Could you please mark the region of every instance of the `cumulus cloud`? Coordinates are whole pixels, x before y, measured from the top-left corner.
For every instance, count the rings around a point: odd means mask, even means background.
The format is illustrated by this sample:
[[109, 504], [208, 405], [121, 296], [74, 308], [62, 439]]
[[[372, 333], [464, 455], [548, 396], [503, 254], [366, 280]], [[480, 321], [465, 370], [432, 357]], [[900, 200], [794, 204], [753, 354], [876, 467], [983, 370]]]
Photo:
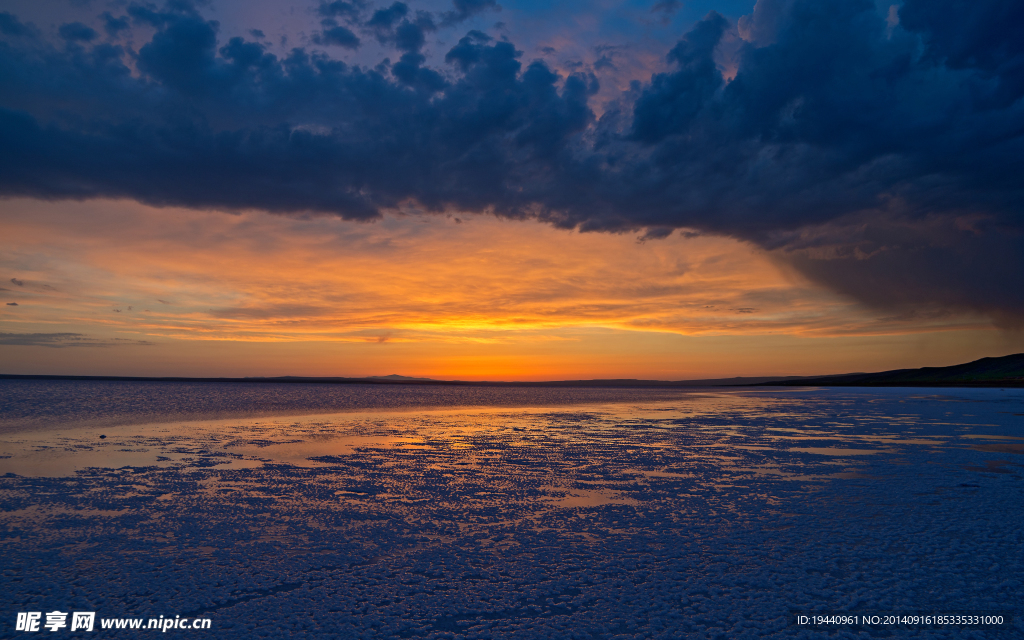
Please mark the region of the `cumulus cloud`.
[[95, 30], [80, 22], [75, 22], [62, 25], [59, 29], [60, 36], [66, 40], [71, 41], [90, 41], [96, 38], [98, 34]]
[[110, 12], [104, 12], [101, 16], [104, 30], [112, 38], [117, 38], [120, 33], [130, 28], [130, 22], [127, 16], [115, 18]]
[[453, 0], [453, 10], [444, 12], [442, 18], [442, 24], [447, 25], [452, 25], [460, 23], [476, 15], [489, 11], [501, 11], [501, 6], [494, 0]]
[[332, 19], [326, 19], [322, 21], [323, 31], [313, 36], [313, 41], [318, 44], [335, 45], [350, 49], [357, 49], [360, 44], [359, 38], [349, 28], [340, 25]]
[[[125, 15], [154, 33], [136, 52], [78, 29], [58, 46], [11, 14], [0, 14], [0, 193], [45, 198], [129, 197], [149, 204], [331, 214], [362, 221], [407, 204], [428, 211], [470, 210], [594, 231], [648, 230], [644, 238], [655, 239], [676, 228], [727, 235], [761, 245], [820, 283], [879, 307], [913, 306], [986, 313], [1008, 326], [1023, 317], [1024, 187], [1019, 177], [1024, 150], [1024, 42], [1013, 27], [1024, 22], [1020, 3], [907, 0], [894, 17], [868, 0], [760, 0], [752, 15], [735, 24], [712, 12], [665, 54], [670, 68], [639, 83], [595, 114], [596, 79], [587, 73], [559, 74], [540, 61], [525, 62], [514, 44], [471, 31], [447, 52], [443, 68], [429, 68], [420, 50], [438, 25], [498, 7], [490, 2], [456, 2], [451, 17], [415, 13], [400, 1], [376, 10], [341, 0], [320, 5], [324, 43], [336, 27], [338, 46], [358, 47], [358, 30], [395, 49], [399, 61], [367, 69], [298, 48], [279, 58], [257, 42], [219, 38], [217, 25], [180, 0], [161, 9], [131, 4]], [[723, 75], [718, 55], [729, 34], [739, 35], [735, 74]]]
[[0, 34], [10, 37], [38, 37], [39, 33], [37, 29], [32, 25], [21, 22], [17, 17], [8, 12], [0, 12]]

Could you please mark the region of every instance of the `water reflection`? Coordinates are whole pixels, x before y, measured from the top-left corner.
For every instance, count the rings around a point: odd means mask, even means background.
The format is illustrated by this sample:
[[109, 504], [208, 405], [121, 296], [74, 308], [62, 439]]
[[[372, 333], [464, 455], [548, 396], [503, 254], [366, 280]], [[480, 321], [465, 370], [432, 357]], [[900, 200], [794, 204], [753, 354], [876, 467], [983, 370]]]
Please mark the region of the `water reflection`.
[[787, 636], [784, 620], [793, 605], [840, 607], [863, 601], [917, 610], [950, 593], [959, 608], [1020, 601], [1020, 517], [1017, 512], [1024, 446], [1020, 409], [1024, 395], [954, 392], [703, 391], [635, 401], [336, 413], [81, 427], [11, 433], [0, 438], [0, 486], [5, 550], [4, 585], [25, 608], [108, 606], [216, 615], [224, 637], [253, 637], [254, 620], [265, 637], [323, 637], [325, 628], [342, 637], [571, 637], [578, 631], [589, 638], [645, 633], [654, 637]]

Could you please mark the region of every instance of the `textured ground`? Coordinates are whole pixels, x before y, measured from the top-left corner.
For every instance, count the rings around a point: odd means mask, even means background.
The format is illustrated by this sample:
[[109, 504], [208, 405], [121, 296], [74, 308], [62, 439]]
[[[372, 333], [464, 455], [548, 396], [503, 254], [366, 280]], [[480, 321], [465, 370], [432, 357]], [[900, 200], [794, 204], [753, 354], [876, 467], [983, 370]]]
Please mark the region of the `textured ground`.
[[[1021, 637], [1024, 564], [1024, 394], [1019, 391], [816, 391], [684, 393], [677, 400], [538, 409], [499, 408], [249, 419], [6, 435], [0, 449], [0, 547], [5, 608], [0, 628], [12, 636], [17, 611], [96, 610], [98, 617], [207, 616], [214, 631], [168, 631], [217, 637], [490, 638]], [[795, 625], [795, 614], [814, 611], [923, 612], [1000, 611], [1019, 618], [1002, 629], [906, 627], [818, 629]], [[96, 630], [95, 636], [156, 633]]]

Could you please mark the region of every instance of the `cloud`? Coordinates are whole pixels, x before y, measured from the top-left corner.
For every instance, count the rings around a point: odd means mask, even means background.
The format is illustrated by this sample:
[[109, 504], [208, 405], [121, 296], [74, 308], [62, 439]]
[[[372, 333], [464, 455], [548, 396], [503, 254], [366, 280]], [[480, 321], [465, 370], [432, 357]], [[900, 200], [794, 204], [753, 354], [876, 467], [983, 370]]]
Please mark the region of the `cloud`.
[[7, 36], [16, 37], [39, 37], [39, 32], [31, 23], [27, 24], [23, 23], [15, 16], [8, 12], [0, 12], [0, 33]]
[[671, 227], [648, 227], [642, 235], [638, 237], [638, 241], [645, 242], [648, 240], [659, 240], [668, 237], [675, 229]]
[[130, 29], [130, 20], [126, 15], [116, 19], [110, 12], [105, 12], [100, 16], [103, 20], [103, 27], [107, 34], [112, 38], [117, 38], [120, 32]]
[[405, 3], [399, 2], [395, 2], [389, 7], [376, 10], [365, 25], [371, 28], [376, 28], [384, 30], [390, 30], [401, 20], [407, 16], [409, 12], [409, 7]]
[[148, 341], [116, 338], [112, 339], [102, 339], [94, 338], [78, 333], [0, 333], [0, 345], [11, 346], [41, 346], [57, 348], [72, 347], [103, 347], [126, 346], [149, 346], [155, 344]]
[[99, 35], [95, 30], [80, 22], [63, 24], [59, 29], [59, 33], [61, 37], [68, 41], [81, 41], [88, 42], [93, 40]]
[[683, 4], [680, 0], [658, 0], [651, 8], [651, 13], [658, 13], [662, 14], [659, 20], [662, 24], [668, 24], [673, 16], [682, 8]]
[[12, 277], [9, 281], [17, 286], [22, 287], [24, 286], [24, 282], [21, 280]]
[[337, 24], [337, 22], [331, 19], [326, 19], [321, 22], [324, 28], [322, 32], [313, 36], [313, 41], [318, 44], [335, 45], [350, 49], [357, 49], [360, 44], [359, 38], [349, 29], [343, 26]]
[[320, 16], [334, 18], [340, 17], [352, 21], [357, 20], [366, 6], [364, 2], [347, 2], [343, 0], [337, 0], [333, 2], [324, 2], [317, 8]]
[[446, 26], [460, 23], [474, 16], [489, 10], [492, 11], [501, 11], [501, 6], [494, 0], [453, 0], [453, 10], [442, 13], [442, 24]]
[[[438, 23], [398, 1], [363, 19], [363, 4], [339, 2], [320, 5], [319, 14], [353, 34], [363, 29], [400, 54], [398, 62], [369, 69], [298, 49], [279, 59], [259, 43], [236, 38], [221, 43], [217, 25], [186, 3], [173, 3], [160, 10], [131, 4], [126, 13], [153, 34], [137, 51], [94, 39], [59, 49], [9, 13], [0, 15], [0, 193], [49, 199], [125, 197], [156, 205], [329, 214], [366, 221], [403, 205], [437, 213], [455, 210], [543, 220], [559, 227], [614, 232], [677, 228], [730, 236], [761, 246], [814, 280], [869, 304], [896, 309], [911, 306], [986, 313], [1008, 327], [1024, 315], [1020, 254], [1024, 255], [1024, 187], [1018, 173], [1024, 150], [1024, 46], [1016, 33], [1022, 8], [995, 0], [967, 3], [906, 0], [896, 20], [867, 0], [760, 0], [752, 15], [735, 24], [712, 12], [666, 53], [667, 69], [634, 86], [595, 113], [596, 78], [585, 74], [559, 75], [542, 62], [524, 63], [514, 44], [471, 31], [446, 53], [444, 67], [429, 68], [421, 51]], [[724, 75], [718, 58], [727, 39], [737, 47], [735, 74]], [[456, 15], [496, 8], [496, 4], [455, 3]]]
[[1024, 270], [1024, 236], [1019, 229], [1006, 228], [985, 217], [931, 216], [913, 219], [905, 216], [894, 216], [890, 218], [853, 218], [805, 228], [781, 238], [780, 252], [788, 262], [812, 280], [880, 309], [899, 309], [920, 314], [979, 311], [994, 319], [1000, 327], [1020, 330], [1024, 317], [1020, 312], [1024, 307], [1024, 290], [1011, 284]]
[[428, 12], [420, 11], [412, 14], [408, 6], [401, 2], [395, 2], [389, 8], [376, 10], [368, 20], [362, 24], [363, 30], [374, 35], [382, 45], [390, 45], [406, 53], [405, 63], [415, 60], [416, 68], [426, 59], [418, 55], [426, 42], [427, 34], [437, 31], [434, 15]]

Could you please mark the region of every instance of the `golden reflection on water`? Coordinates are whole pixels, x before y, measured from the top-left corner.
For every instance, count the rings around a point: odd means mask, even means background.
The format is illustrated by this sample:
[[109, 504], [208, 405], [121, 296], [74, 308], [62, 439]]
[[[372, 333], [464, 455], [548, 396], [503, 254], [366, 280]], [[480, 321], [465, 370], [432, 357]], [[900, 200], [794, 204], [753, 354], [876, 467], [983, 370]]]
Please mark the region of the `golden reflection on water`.
[[[920, 416], [869, 411], [834, 413], [834, 407], [785, 394], [725, 391], [700, 391], [663, 401], [546, 407], [483, 407], [387, 411], [351, 411], [335, 414], [227, 419], [105, 427], [88, 427], [8, 434], [0, 440], [0, 473], [35, 476], [68, 476], [87, 469], [157, 468], [182, 469], [195, 466], [223, 470], [255, 469], [268, 464], [308, 468], [328, 466], [348, 457], [369, 455], [390, 468], [399, 469], [411, 462], [449, 474], [513, 474], [518, 464], [547, 465], [560, 483], [552, 485], [550, 502], [567, 507], [614, 503], [633, 504], [632, 496], [578, 485], [587, 459], [632, 477], [634, 483], [693, 477], [696, 472], [724, 476], [741, 474], [798, 481], [870, 477], [853, 466], [835, 473], [835, 464], [855, 464], [861, 458], [898, 455], [905, 447], [926, 447], [937, 451], [950, 446], [970, 446], [984, 452], [1024, 453], [1024, 445], [997, 442], [1022, 437], [968, 433], [991, 423], [952, 422], [946, 414], [923, 422]], [[960, 433], [926, 434], [924, 428], [952, 427]], [[517, 461], [517, 451], [528, 457]]]
[[[13, 433], [0, 438], [0, 492], [4, 553], [24, 567], [12, 587], [21, 601], [68, 586], [63, 603], [88, 579], [90, 592], [112, 601], [159, 601], [175, 612], [216, 611], [217, 620], [249, 622], [268, 610], [314, 611], [335, 630], [354, 620], [422, 620], [414, 637], [429, 637], [440, 628], [437, 611], [460, 611], [463, 625], [566, 620], [551, 637], [566, 637], [605, 612], [610, 602], [634, 602], [694, 600], [700, 609], [717, 593], [728, 617], [747, 602], [750, 620], [768, 610], [778, 620], [793, 602], [810, 602], [826, 589], [841, 598], [891, 588], [894, 576], [917, 575], [921, 598], [932, 600], [937, 568], [945, 568], [947, 584], [992, 585], [983, 598], [1017, 597], [996, 587], [1016, 579], [1016, 566], [1002, 561], [1019, 551], [1019, 523], [1006, 508], [1018, 494], [1024, 442], [1017, 417], [991, 428], [1001, 404], [965, 404], [978, 416], [953, 415], [940, 399], [909, 403], [907, 393], [701, 391], [662, 401], [547, 406], [438, 409], [229, 419]], [[567, 595], [576, 605], [529, 606]], [[398, 626], [377, 637], [402, 637]], [[492, 637], [537, 637], [526, 632]], [[768, 608], [755, 598], [775, 598]]]

